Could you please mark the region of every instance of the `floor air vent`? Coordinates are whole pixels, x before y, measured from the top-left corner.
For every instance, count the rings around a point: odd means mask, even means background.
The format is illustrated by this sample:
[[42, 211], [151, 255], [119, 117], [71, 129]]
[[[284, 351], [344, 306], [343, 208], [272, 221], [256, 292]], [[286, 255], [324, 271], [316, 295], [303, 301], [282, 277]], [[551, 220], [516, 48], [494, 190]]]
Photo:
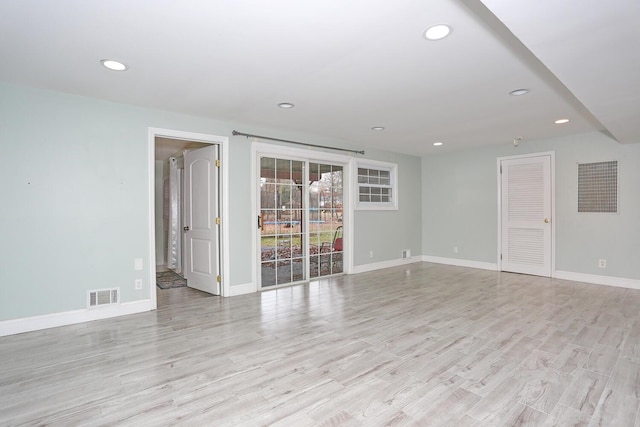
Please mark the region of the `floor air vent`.
[[118, 304], [119, 302], [119, 288], [111, 288], [113, 289], [92, 290], [88, 292], [88, 307], [90, 308], [107, 305]]

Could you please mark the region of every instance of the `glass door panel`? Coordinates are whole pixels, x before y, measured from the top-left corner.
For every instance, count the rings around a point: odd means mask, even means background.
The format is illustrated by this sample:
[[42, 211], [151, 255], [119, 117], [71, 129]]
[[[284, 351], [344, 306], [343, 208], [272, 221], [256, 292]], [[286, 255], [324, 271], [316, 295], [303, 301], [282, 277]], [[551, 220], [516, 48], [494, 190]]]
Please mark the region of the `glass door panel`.
[[305, 236], [303, 232], [304, 222], [303, 188], [304, 170], [304, 162], [280, 158], [260, 157], [260, 252], [261, 286], [265, 287], [279, 285], [306, 280], [306, 268], [304, 252]]
[[326, 276], [343, 272], [343, 224], [342, 220], [343, 208], [343, 167], [334, 165], [317, 163], [309, 163], [309, 170], [309, 246], [309, 251], [310, 278]]

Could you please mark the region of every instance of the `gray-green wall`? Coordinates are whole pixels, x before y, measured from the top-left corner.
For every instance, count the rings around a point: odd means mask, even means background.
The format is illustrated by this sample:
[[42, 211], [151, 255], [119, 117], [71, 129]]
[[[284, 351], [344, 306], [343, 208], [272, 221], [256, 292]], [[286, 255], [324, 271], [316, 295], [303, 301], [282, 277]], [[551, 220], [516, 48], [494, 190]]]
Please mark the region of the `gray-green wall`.
[[[497, 158], [536, 152], [555, 151], [556, 249], [556, 271], [640, 279], [640, 263], [638, 259], [640, 252], [640, 144], [622, 145], [600, 133], [589, 133], [575, 136], [530, 142], [525, 140], [516, 148], [509, 143], [499, 146], [427, 156], [422, 159], [422, 220], [423, 228], [422, 245], [424, 255], [490, 263], [497, 263], [497, 213], [498, 207]], [[619, 200], [620, 212], [616, 214], [577, 214], [577, 163], [606, 161], [619, 160]], [[598, 259], [607, 259], [607, 269], [597, 268]], [[458, 253], [453, 253], [453, 246], [458, 246]]]
[[[355, 240], [354, 251], [354, 265], [358, 266], [401, 258], [402, 250], [409, 249], [412, 256], [419, 256], [421, 252], [421, 206], [420, 158], [394, 153], [384, 152], [367, 149], [367, 157], [369, 158], [398, 164], [398, 211], [377, 211], [359, 210], [355, 212], [354, 221]], [[373, 257], [369, 256], [373, 251]]]
[[[321, 137], [136, 107], [33, 88], [0, 84], [0, 121], [2, 203], [0, 207], [0, 321], [82, 309], [86, 308], [86, 290], [120, 286], [123, 303], [148, 299], [149, 293], [148, 159], [148, 127], [230, 136], [229, 153], [230, 246], [226, 254], [230, 261], [230, 285], [251, 283], [253, 213], [251, 209], [251, 144], [243, 137], [231, 137], [232, 129], [336, 146], [350, 146], [347, 141], [335, 141]], [[640, 279], [640, 264], [637, 260], [640, 244], [640, 144], [622, 145], [597, 132], [570, 137], [532, 142], [524, 141], [517, 149], [508, 145], [419, 157], [369, 149], [365, 158], [395, 162], [399, 165], [399, 211], [355, 211], [354, 216], [354, 262], [355, 266], [398, 260], [403, 249], [411, 249], [413, 256], [424, 255], [490, 263], [496, 263], [497, 239], [497, 191], [496, 158], [533, 152], [556, 151], [556, 269], [562, 271]], [[576, 162], [620, 160], [620, 213], [615, 215], [576, 214]], [[134, 271], [133, 258], [144, 259], [144, 271]], [[145, 282], [142, 291], [134, 291], [134, 280], [140, 278]], [[596, 267], [598, 258], [607, 259], [607, 270]]]
[[[255, 216], [251, 211], [251, 144], [243, 137], [231, 137], [232, 129], [322, 144], [347, 147], [348, 142], [329, 140], [321, 137], [142, 108], [33, 88], [0, 84], [0, 125], [2, 203], [0, 209], [0, 321], [82, 309], [86, 308], [86, 290], [121, 286], [121, 302], [145, 300], [149, 297], [148, 269], [149, 265], [148, 184], [148, 127], [229, 136], [229, 210], [230, 246], [226, 254], [230, 261], [230, 286], [251, 283], [252, 237]], [[400, 210], [395, 212], [355, 212], [355, 265], [398, 259], [402, 249], [411, 248], [413, 255], [421, 254], [420, 223], [420, 158], [378, 151], [365, 157], [398, 162], [401, 183]], [[133, 258], [143, 258], [144, 271], [134, 271]], [[144, 287], [139, 291], [134, 290], [134, 279], [143, 279]], [[372, 259], [368, 258], [369, 249], [377, 255]]]

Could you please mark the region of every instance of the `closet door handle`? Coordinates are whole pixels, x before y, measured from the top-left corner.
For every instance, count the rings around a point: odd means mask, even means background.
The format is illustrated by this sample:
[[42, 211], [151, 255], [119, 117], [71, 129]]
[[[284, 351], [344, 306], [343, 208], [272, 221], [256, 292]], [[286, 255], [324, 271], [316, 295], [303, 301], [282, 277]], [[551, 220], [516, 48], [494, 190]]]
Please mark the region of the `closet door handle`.
[[261, 215], [258, 215], [257, 219], [257, 223], [258, 229], [261, 229], [262, 227], [262, 219]]
[[185, 232], [189, 231], [190, 229], [190, 227], [188, 226], [184, 226], [183, 229]]

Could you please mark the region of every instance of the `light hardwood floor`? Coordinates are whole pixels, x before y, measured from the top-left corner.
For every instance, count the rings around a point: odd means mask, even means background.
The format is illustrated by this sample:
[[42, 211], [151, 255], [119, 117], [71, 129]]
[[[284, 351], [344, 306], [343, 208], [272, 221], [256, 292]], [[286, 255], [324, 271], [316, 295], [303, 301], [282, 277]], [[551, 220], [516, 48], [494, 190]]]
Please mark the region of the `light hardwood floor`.
[[171, 289], [159, 295], [161, 307], [153, 312], [0, 338], [0, 425], [180, 425], [381, 426], [385, 425], [484, 426], [637, 426], [640, 394], [640, 291], [527, 276], [423, 263], [331, 279], [305, 285], [230, 298], [206, 297], [188, 289]]

